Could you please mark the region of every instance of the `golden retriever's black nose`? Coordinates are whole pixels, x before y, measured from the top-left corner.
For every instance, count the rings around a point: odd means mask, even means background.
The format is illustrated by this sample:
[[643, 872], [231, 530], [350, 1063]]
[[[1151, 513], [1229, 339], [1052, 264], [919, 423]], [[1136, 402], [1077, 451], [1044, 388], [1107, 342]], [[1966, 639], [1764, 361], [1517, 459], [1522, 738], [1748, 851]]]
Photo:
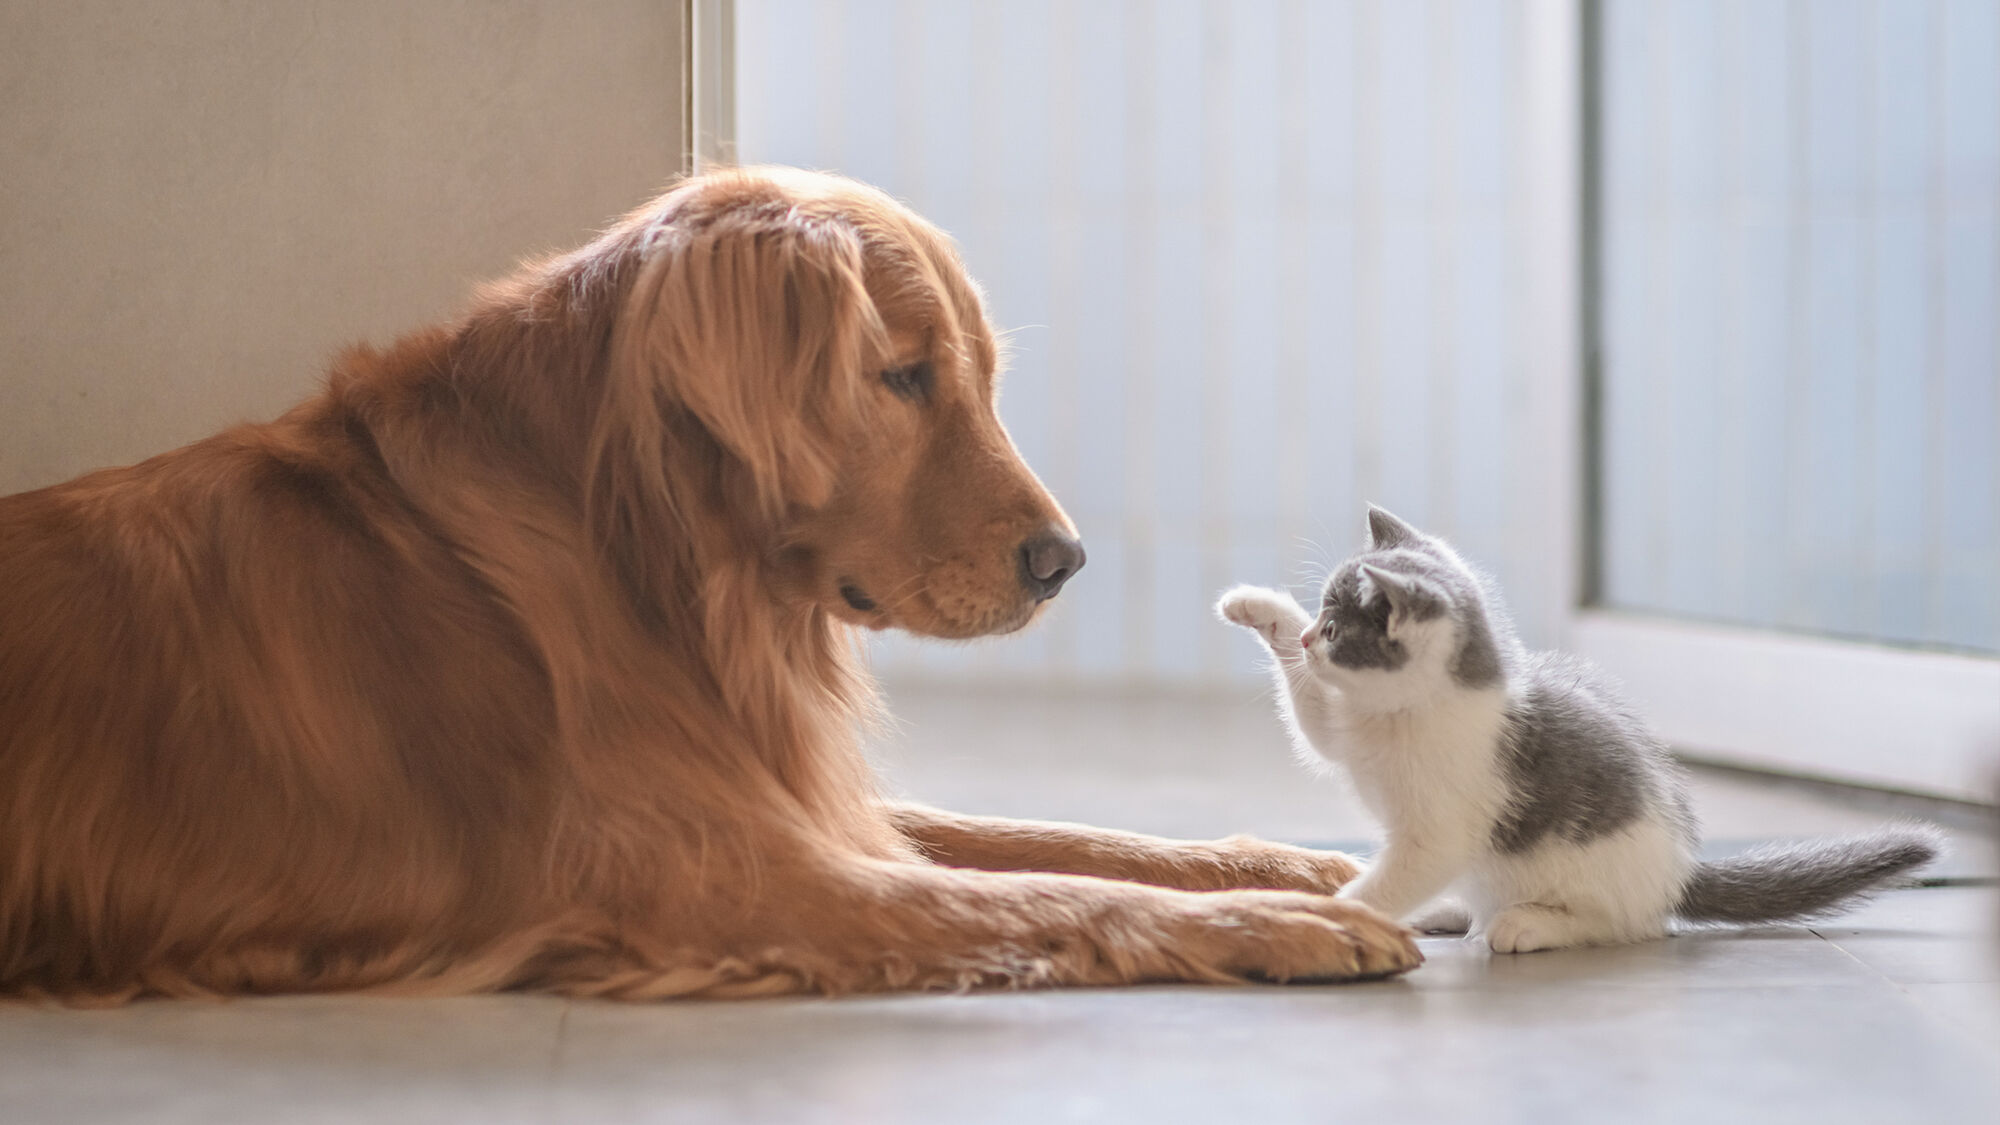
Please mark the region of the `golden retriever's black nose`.
[[1056, 532], [1051, 532], [1026, 540], [1019, 549], [1021, 580], [1039, 600], [1046, 600], [1055, 596], [1067, 580], [1084, 566], [1086, 558], [1081, 542]]

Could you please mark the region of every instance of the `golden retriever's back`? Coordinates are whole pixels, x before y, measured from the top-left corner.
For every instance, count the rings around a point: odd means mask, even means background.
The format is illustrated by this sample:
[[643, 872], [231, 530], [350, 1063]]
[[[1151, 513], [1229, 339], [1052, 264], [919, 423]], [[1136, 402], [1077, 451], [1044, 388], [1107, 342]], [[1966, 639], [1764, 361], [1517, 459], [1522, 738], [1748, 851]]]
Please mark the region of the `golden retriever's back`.
[[360, 983], [393, 967], [372, 964], [418, 916], [507, 924], [516, 892], [480, 876], [511, 850], [525, 863], [533, 849], [532, 816], [549, 808], [548, 693], [531, 651], [450, 550], [409, 510], [324, 403], [271, 424], [240, 429], [140, 464], [0, 501], [0, 856], [0, 984], [57, 989], [83, 980], [123, 989], [163, 958], [162, 942], [237, 950], [243, 986]]

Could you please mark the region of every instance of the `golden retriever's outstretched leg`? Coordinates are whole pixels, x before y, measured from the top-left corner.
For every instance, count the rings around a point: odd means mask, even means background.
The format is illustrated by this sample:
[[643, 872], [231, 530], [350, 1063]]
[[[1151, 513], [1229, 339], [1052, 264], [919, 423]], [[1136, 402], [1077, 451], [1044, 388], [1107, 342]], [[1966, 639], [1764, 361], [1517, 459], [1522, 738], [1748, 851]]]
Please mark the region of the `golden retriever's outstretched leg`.
[[1330, 894], [1357, 875], [1361, 867], [1345, 854], [1307, 850], [1239, 835], [1216, 841], [1185, 841], [1066, 823], [959, 815], [905, 802], [887, 806], [893, 824], [931, 859], [942, 865], [1000, 871], [1043, 871], [1098, 876], [1190, 890], [1265, 888]]
[[1098, 986], [1147, 982], [1342, 981], [1381, 977], [1412, 969], [1422, 961], [1411, 931], [1362, 906], [1325, 896], [1279, 891], [1190, 892], [1070, 875], [983, 872], [859, 858], [788, 872], [768, 871], [754, 908], [714, 937], [729, 955], [703, 958], [700, 947], [666, 942], [657, 950], [634, 944], [628, 928], [620, 954], [581, 961], [535, 984], [571, 994], [643, 999], [671, 996], [736, 996], [799, 992], [844, 993], [987, 987]]

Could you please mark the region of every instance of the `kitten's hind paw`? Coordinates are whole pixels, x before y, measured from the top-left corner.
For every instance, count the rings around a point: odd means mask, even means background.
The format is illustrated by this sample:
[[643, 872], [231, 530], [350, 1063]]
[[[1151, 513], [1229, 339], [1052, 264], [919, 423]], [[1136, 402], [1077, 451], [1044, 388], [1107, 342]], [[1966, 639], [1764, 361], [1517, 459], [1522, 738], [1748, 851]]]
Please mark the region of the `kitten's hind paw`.
[[1311, 619], [1291, 596], [1282, 592], [1253, 586], [1239, 586], [1224, 594], [1217, 604], [1217, 612], [1226, 621], [1256, 631], [1273, 650], [1300, 648], [1300, 634], [1311, 624]]

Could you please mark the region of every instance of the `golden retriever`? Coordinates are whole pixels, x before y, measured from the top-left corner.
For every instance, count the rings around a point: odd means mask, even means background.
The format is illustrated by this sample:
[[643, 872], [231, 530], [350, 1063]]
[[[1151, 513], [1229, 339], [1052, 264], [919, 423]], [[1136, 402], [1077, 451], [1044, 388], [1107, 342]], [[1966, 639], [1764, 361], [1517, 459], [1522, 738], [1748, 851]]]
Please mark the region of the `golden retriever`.
[[1020, 629], [1084, 560], [1069, 520], [1017, 456], [995, 413], [997, 350], [978, 294], [944, 235], [878, 191], [830, 175], [748, 168], [688, 179], [581, 250], [532, 265], [485, 291], [460, 321], [338, 358], [323, 391], [269, 424], [244, 425], [139, 464], [0, 500], [0, 993], [88, 1002], [137, 996], [354, 989], [414, 992], [532, 989], [627, 998], [1191, 980], [1360, 978], [1405, 971], [1420, 959], [1405, 929], [1329, 894], [1356, 871], [1347, 858], [1247, 840], [1187, 843], [1072, 826], [967, 818], [882, 801], [858, 745], [874, 695], [855, 653], [855, 626], [961, 638]]

